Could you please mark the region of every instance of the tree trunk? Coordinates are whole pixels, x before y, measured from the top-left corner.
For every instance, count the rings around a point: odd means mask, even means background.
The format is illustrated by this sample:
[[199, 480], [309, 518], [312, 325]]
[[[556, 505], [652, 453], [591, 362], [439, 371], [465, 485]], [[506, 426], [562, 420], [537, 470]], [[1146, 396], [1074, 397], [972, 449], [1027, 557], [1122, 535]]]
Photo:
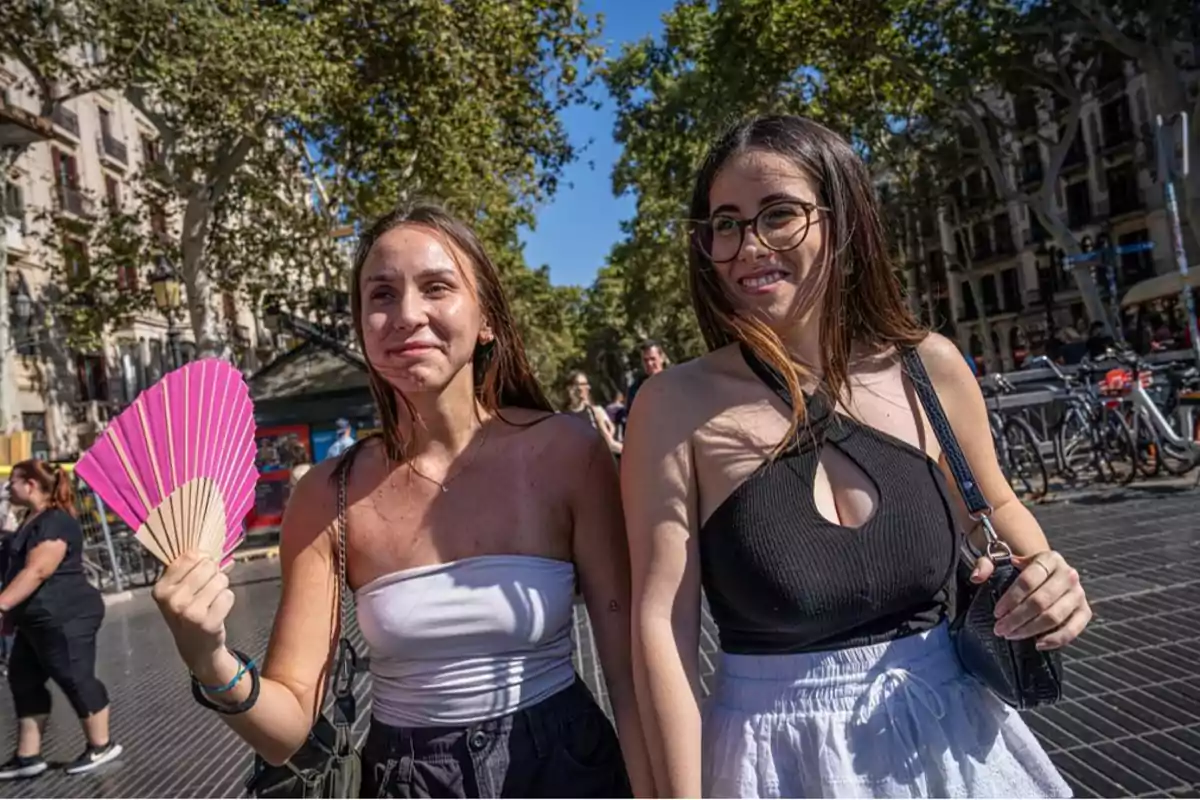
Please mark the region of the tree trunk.
[[[1084, 303], [1090, 322], [1101, 321], [1105, 326], [1107, 334], [1115, 338], [1116, 334], [1105, 305], [1099, 293], [1092, 269], [1099, 260], [1091, 262], [1072, 262], [1071, 271]], [[1070, 256], [1078, 256], [1082, 251], [1068, 227], [1057, 214], [1049, 213], [1049, 203], [1041, 199], [1039, 194], [1038, 204], [1029, 206], [1037, 215], [1046, 231], [1052, 235], [1057, 245]]]
[[183, 229], [181, 242], [182, 262], [180, 274], [186, 293], [186, 302], [190, 321], [199, 357], [226, 357], [226, 348], [217, 323], [212, 282], [208, 272], [205, 253], [211, 214], [211, 209], [203, 189], [198, 189], [188, 198], [183, 217]]
[[[981, 282], [973, 270], [973, 265], [965, 265], [968, 283], [974, 299], [978, 316], [984, 347], [984, 357], [985, 363], [990, 373], [1003, 372], [1003, 365], [995, 348], [990, 321], [984, 306]], [[970, 348], [968, 339], [968, 350]]]

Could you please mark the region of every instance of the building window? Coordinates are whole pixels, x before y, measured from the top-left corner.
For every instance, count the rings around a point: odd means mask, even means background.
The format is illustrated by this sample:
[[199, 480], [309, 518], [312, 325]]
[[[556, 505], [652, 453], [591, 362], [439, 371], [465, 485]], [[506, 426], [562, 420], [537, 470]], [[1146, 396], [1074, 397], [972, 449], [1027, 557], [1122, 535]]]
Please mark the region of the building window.
[[1015, 267], [1001, 271], [1001, 290], [1003, 306], [1006, 312], [1014, 312], [1022, 310], [1022, 304], [1018, 271]]
[[147, 164], [157, 164], [160, 160], [161, 153], [158, 141], [143, 134], [140, 139], [143, 161]]
[[971, 233], [974, 245], [974, 260], [983, 260], [992, 256], [994, 252], [992, 245], [990, 227], [986, 221], [981, 221], [972, 226]]
[[0, 195], [0, 217], [7, 217], [16, 221], [19, 231], [23, 236], [27, 231], [23, 192], [20, 186], [10, 181], [4, 181], [3, 186], [3, 191]]
[[998, 254], [1010, 254], [1015, 252], [1011, 229], [1011, 222], [1007, 212], [1003, 212], [995, 216], [994, 221], [995, 249]]
[[983, 277], [981, 281], [981, 287], [983, 298], [984, 313], [990, 316], [999, 313], [999, 303], [996, 278], [994, 274], [990, 274]]
[[62, 253], [68, 284], [74, 285], [86, 280], [90, 277], [90, 270], [86, 245], [83, 241], [69, 237], [63, 237]]
[[1090, 193], [1088, 183], [1085, 179], [1071, 184], [1067, 187], [1066, 194], [1067, 215], [1069, 227], [1077, 229], [1087, 225], [1093, 218], [1090, 200]]
[[50, 448], [46, 428], [46, 419], [44, 413], [27, 413], [22, 413], [22, 428], [31, 434], [31, 458], [43, 460], [50, 460]]
[[76, 356], [76, 364], [79, 396], [81, 401], [86, 402], [94, 401], [107, 402], [109, 398], [106, 363], [102, 355], [81, 355]]
[[117, 285], [120, 290], [134, 292], [138, 290], [139, 286], [137, 265], [126, 263], [117, 267]]
[[[1120, 271], [1124, 285], [1128, 286], [1155, 275], [1153, 256], [1152, 250], [1146, 249], [1139, 252], [1125, 253], [1120, 256]], [[1151, 242], [1149, 230], [1143, 229], [1118, 237], [1118, 247]]]
[[1142, 206], [1141, 195], [1138, 183], [1136, 165], [1132, 162], [1128, 162], [1107, 171], [1107, 181], [1109, 192], [1109, 212], [1112, 217], [1140, 210]]
[[118, 180], [114, 177], [106, 174], [104, 178], [105, 184], [105, 202], [111, 212], [115, 212], [119, 211], [121, 206], [120, 197], [120, 185]]
[[52, 158], [55, 176], [55, 185], [60, 206], [69, 210], [74, 211], [72, 200], [78, 189], [78, 164], [73, 154], [52, 147]]

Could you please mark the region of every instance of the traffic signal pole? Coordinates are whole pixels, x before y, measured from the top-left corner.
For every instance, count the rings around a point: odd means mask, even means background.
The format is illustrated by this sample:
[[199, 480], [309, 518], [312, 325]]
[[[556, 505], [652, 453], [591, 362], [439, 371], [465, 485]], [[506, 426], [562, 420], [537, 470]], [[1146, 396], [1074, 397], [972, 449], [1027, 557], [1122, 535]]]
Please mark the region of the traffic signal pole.
[[[1175, 184], [1174, 144], [1169, 134], [1175, 129], [1173, 124], [1168, 128], [1161, 114], [1156, 117], [1158, 170], [1164, 188], [1166, 211], [1170, 227], [1172, 247], [1177, 267], [1181, 276], [1181, 295], [1187, 315], [1191, 343], [1196, 362], [1200, 366], [1200, 332], [1198, 328], [1194, 297], [1188, 280], [1189, 270], [1187, 254], [1184, 246], [1177, 194]], [[1180, 117], [1182, 128], [1182, 164], [1178, 176], [1185, 179], [1189, 173], [1189, 121], [1187, 112], [1181, 112]], [[1196, 238], [1200, 239], [1200, 231], [1194, 231]]]

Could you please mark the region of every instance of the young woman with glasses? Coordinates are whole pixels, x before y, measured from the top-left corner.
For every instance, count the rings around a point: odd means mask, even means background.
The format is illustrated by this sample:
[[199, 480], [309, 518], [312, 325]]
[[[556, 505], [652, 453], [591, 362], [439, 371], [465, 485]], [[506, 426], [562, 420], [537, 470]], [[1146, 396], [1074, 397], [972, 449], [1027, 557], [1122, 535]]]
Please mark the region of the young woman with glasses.
[[[869, 173], [848, 144], [825, 128], [798, 117], [774, 116], [741, 121], [715, 142], [699, 173], [691, 206], [690, 266], [694, 307], [710, 352], [648, 382], [630, 416], [621, 480], [633, 566], [635, 665], [644, 724], [660, 790], [669, 796], [794, 797], [845, 796], [1066, 796], [1070, 791], [1019, 716], [962, 670], [946, 633], [958, 550], [957, 527], [970, 526], [899, 356], [901, 349], [916, 347], [982, 489], [994, 507], [994, 526], [1017, 555], [1022, 577], [999, 603], [996, 633], [1010, 639], [1036, 638], [1041, 648], [1060, 648], [1079, 635], [1091, 616], [1077, 573], [1050, 548], [1034, 517], [1014, 496], [996, 462], [981, 393], [954, 344], [919, 327], [906, 308], [888, 254]], [[721, 642], [710, 696], [701, 714], [699, 648], [703, 588]], [[990, 562], [981, 561], [976, 580], [991, 574]]]
[[[435, 207], [388, 213], [365, 231], [352, 272], [352, 312], [384, 433], [359, 442], [343, 457], [313, 466], [291, 497], [281, 532], [282, 597], [261, 677], [226, 646], [225, 621], [234, 599], [215, 563], [189, 554], [169, 567], [154, 592], [188, 666], [210, 702], [241, 709], [222, 718], [270, 763], [281, 764], [300, 748], [321, 705], [324, 675], [338, 635], [337, 480], [348, 472], [347, 565], [360, 628], [370, 648], [373, 718], [363, 754], [362, 797], [615, 797], [654, 792], [635, 706], [629, 652], [629, 577], [616, 472], [604, 440], [576, 419], [554, 413], [533, 376], [494, 265], [471, 229]], [[576, 571], [589, 612], [621, 739], [573, 668], [571, 630]], [[256, 688], [258, 701], [243, 707]]]

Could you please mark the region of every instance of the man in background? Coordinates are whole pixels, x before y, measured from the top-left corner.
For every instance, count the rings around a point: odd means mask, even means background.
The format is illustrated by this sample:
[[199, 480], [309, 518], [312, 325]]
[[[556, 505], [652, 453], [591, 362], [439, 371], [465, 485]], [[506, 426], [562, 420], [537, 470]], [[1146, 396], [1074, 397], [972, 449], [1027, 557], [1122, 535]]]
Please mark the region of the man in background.
[[636, 380], [629, 388], [624, 410], [621, 427], [624, 428], [624, 421], [633, 405], [638, 391], [646, 380], [662, 372], [669, 364], [669, 360], [658, 342], [651, 340], [644, 341], [640, 348], [643, 367], [643, 375]]

